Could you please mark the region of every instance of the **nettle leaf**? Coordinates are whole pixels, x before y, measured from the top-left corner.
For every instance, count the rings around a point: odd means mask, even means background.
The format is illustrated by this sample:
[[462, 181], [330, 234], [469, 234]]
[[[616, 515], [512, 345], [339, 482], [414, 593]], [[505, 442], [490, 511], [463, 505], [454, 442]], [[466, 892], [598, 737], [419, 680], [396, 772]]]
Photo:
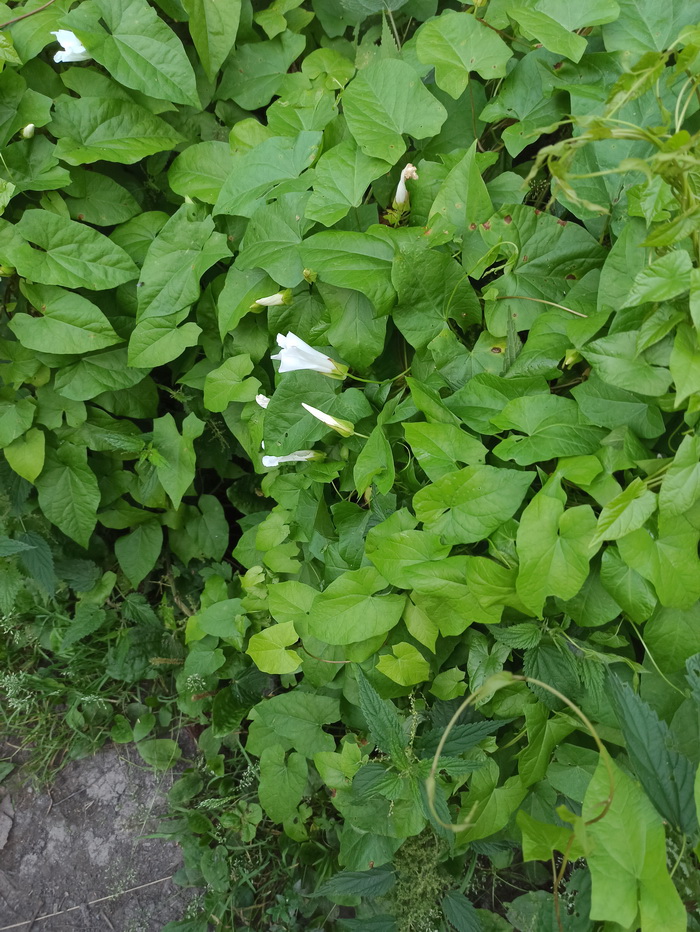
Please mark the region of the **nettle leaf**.
[[64, 19], [67, 27], [75, 33], [95, 59], [104, 66], [110, 75], [121, 84], [153, 97], [199, 107], [200, 102], [196, 87], [195, 75], [181, 42], [145, 0], [90, 0], [78, 7]]
[[435, 67], [437, 85], [455, 99], [459, 98], [467, 86], [470, 72], [475, 71], [485, 80], [506, 76], [506, 65], [513, 53], [497, 33], [478, 20], [472, 12], [460, 13], [448, 10], [441, 15], [423, 25], [417, 34], [416, 52], [421, 63]]
[[535, 473], [496, 468], [491, 466], [471, 466], [456, 472], [451, 472], [421, 490], [414, 496], [413, 503], [416, 515], [426, 528], [442, 535], [446, 542], [452, 544], [476, 542], [485, 538], [514, 514], [521, 504], [534, 478]]
[[57, 450], [47, 449], [44, 468], [36, 481], [39, 505], [44, 515], [63, 532], [82, 546], [86, 548], [96, 523], [100, 494], [96, 477], [88, 465], [86, 448], [64, 442]]
[[404, 731], [401, 719], [396, 708], [391, 701], [382, 699], [359, 667], [357, 673], [358, 694], [360, 708], [367, 724], [369, 733], [378, 747], [392, 758], [393, 763], [403, 768], [408, 764], [405, 750], [408, 744], [408, 737]]
[[76, 98], [61, 96], [55, 101], [51, 131], [57, 139], [56, 156], [68, 164], [73, 165], [103, 161], [131, 164], [155, 153], [171, 149], [183, 141], [181, 135], [167, 123], [140, 105], [123, 100], [90, 97]]
[[576, 403], [560, 396], [542, 394], [516, 398], [509, 402], [497, 416], [490, 418], [495, 427], [520, 431], [527, 436], [511, 436], [499, 443], [494, 449], [495, 454], [503, 459], [510, 459], [523, 466], [556, 457], [574, 456], [594, 453], [599, 447], [606, 432], [595, 426], [586, 423]]
[[387, 582], [374, 567], [366, 567], [361, 569], [343, 573], [315, 598], [308, 615], [308, 630], [311, 635], [328, 644], [335, 645], [345, 645], [365, 640], [386, 633], [399, 623], [405, 604], [405, 595], [394, 594], [381, 596], [376, 594], [387, 587]]
[[114, 330], [108, 320], [96, 305], [79, 295], [60, 288], [46, 285], [30, 285], [23, 281], [20, 288], [28, 300], [43, 316], [37, 317], [26, 314], [15, 314], [9, 323], [10, 328], [23, 346], [42, 352], [64, 354], [85, 354], [122, 342], [121, 338]]
[[347, 86], [343, 96], [344, 114], [351, 133], [365, 154], [395, 164], [407, 149], [402, 135], [406, 133], [418, 139], [436, 135], [447, 118], [447, 112], [441, 103], [431, 95], [411, 66], [399, 60], [384, 58], [363, 69]]
[[561, 488], [561, 480], [553, 477], [524, 509], [517, 532], [517, 548], [520, 564], [516, 585], [517, 594], [525, 606], [537, 616], [542, 618], [542, 608], [548, 595], [570, 600], [579, 591], [589, 573], [589, 562], [596, 549], [592, 544], [595, 531], [595, 517], [590, 506], [584, 505], [565, 509], [566, 495]]
[[698, 826], [693, 793], [695, 768], [691, 761], [672, 748], [672, 737], [667, 724], [659, 718], [650, 706], [615, 676], [611, 676], [609, 681], [612, 703], [621, 728], [635, 773], [660, 815], [676, 830], [691, 836], [697, 832]]

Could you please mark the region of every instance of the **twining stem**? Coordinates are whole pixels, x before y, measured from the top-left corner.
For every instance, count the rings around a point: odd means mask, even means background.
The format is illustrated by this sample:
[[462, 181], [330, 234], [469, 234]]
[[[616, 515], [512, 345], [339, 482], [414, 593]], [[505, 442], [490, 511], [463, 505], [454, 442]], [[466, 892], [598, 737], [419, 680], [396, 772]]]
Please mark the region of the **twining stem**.
[[0, 24], [0, 30], [12, 25], [15, 23], [42, 11], [51, 5], [56, 0], [48, 0], [48, 2], [37, 8]]
[[493, 300], [523, 300], [546, 304], [566, 311], [578, 317], [587, 319], [588, 315], [557, 303], [547, 300], [534, 297], [515, 295], [507, 295], [505, 296], [498, 296]]

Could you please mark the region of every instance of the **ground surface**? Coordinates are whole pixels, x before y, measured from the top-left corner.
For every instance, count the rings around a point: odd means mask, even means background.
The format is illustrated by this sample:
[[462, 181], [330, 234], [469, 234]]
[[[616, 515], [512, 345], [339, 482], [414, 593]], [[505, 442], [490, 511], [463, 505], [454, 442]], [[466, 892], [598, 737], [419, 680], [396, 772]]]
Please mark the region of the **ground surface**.
[[[21, 932], [159, 932], [168, 921], [182, 918], [192, 893], [177, 886], [169, 879], [147, 886], [150, 882], [172, 877], [182, 864], [178, 846], [142, 836], [154, 830], [165, 808], [164, 796], [174, 779], [172, 773], [154, 774], [130, 747], [121, 747], [104, 750], [93, 758], [72, 762], [58, 775], [49, 792], [24, 785], [15, 773], [0, 788], [0, 931], [9, 927]], [[60, 913], [47, 919], [39, 918], [50, 913]], [[90, 906], [91, 901], [111, 897]]]

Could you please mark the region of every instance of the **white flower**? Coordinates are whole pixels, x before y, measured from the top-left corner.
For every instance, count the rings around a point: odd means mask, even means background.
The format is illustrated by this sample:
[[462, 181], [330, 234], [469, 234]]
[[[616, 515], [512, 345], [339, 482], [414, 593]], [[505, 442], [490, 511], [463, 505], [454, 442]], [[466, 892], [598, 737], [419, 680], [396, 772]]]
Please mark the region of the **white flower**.
[[344, 437], [352, 436], [355, 432], [354, 428], [354, 424], [346, 420], [338, 419], [316, 408], [305, 403], [301, 403], [303, 408], [313, 416], [329, 427], [335, 430]]
[[30, 139], [34, 136], [35, 132], [35, 124], [29, 123], [22, 129], [20, 134], [23, 139]]
[[291, 303], [292, 298], [290, 289], [285, 289], [285, 290], [256, 300], [251, 307], [265, 307], [286, 305]]
[[396, 191], [393, 203], [394, 208], [402, 207], [407, 209], [409, 205], [409, 196], [406, 184], [406, 180], [418, 180], [418, 174], [415, 166], [410, 163], [403, 168]]
[[275, 468], [284, 463], [313, 461], [324, 459], [325, 454], [311, 450], [301, 450], [290, 454], [281, 456], [262, 456], [262, 465], [267, 468]]
[[54, 56], [54, 62], [76, 62], [88, 60], [92, 57], [77, 37], [72, 31], [60, 29], [51, 33], [56, 36], [56, 38], [63, 48], [62, 51], [56, 52]]
[[263, 394], [258, 394], [254, 397], [256, 402], [261, 408], [266, 409], [269, 404], [271, 399]]
[[286, 336], [282, 334], [277, 334], [277, 342], [282, 351], [270, 358], [280, 361], [279, 373], [284, 373], [299, 370], [311, 370], [320, 372], [334, 378], [342, 380], [347, 375], [348, 367], [338, 363], [310, 346], [290, 331]]

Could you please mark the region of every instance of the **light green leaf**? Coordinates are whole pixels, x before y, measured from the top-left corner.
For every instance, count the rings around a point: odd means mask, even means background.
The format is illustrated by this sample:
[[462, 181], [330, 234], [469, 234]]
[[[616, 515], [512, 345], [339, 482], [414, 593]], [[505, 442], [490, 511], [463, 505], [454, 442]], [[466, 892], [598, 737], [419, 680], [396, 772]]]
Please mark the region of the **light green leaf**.
[[136, 748], [145, 762], [156, 770], [162, 771], [170, 769], [181, 757], [182, 750], [174, 739], [164, 738], [142, 740], [136, 744]]
[[166, 122], [139, 105], [123, 100], [104, 98], [73, 98], [64, 95], [55, 102], [51, 131], [57, 137], [56, 156], [71, 166], [99, 161], [103, 161], [131, 164], [155, 153], [171, 149], [182, 142], [182, 137]]
[[377, 664], [377, 669], [390, 679], [403, 686], [412, 686], [428, 680], [430, 675], [430, 666], [418, 649], [410, 643], [401, 642], [392, 646], [392, 652], [380, 655]]
[[9, 323], [10, 328], [23, 346], [41, 352], [63, 354], [86, 354], [121, 342], [121, 338], [114, 330], [108, 320], [96, 305], [79, 295], [54, 286], [44, 285], [30, 285], [24, 282], [20, 287], [27, 299], [42, 316], [33, 316], [29, 314], [15, 314]]
[[223, 412], [232, 401], [244, 402], [253, 400], [260, 387], [259, 380], [252, 378], [245, 378], [253, 370], [253, 364], [248, 354], [228, 358], [217, 368], [207, 374], [204, 385], [204, 407], [211, 411], [218, 412]]
[[94, 58], [121, 84], [153, 97], [196, 107], [200, 106], [194, 73], [181, 42], [145, 0], [93, 0], [82, 4], [64, 19], [67, 27], [76, 34]]
[[214, 0], [184, 0], [183, 5], [188, 15], [189, 31], [203, 67], [210, 81], [214, 80], [217, 72], [231, 50], [235, 41], [238, 29], [241, 10], [241, 0], [228, 0], [224, 3]]
[[700, 436], [685, 436], [682, 441], [671, 465], [663, 478], [659, 494], [659, 507], [662, 513], [671, 516], [686, 514], [700, 497]]
[[413, 530], [405, 530], [374, 540], [367, 540], [366, 555], [385, 579], [398, 588], [408, 589], [412, 587], [412, 570], [415, 565], [431, 561], [439, 561], [449, 554], [451, 546], [442, 544], [439, 536], [430, 532]]
[[220, 97], [233, 100], [244, 110], [254, 110], [266, 106], [277, 93], [290, 67], [303, 51], [306, 44], [305, 36], [286, 31], [280, 35], [268, 41], [240, 45], [231, 56], [218, 91]]
[[426, 528], [442, 535], [446, 542], [452, 544], [476, 542], [485, 538], [514, 514], [522, 502], [534, 478], [535, 473], [485, 466], [472, 466], [445, 475], [436, 482], [420, 490], [414, 497], [413, 502], [416, 515]]
[[309, 611], [308, 622], [309, 634], [330, 645], [345, 645], [375, 637], [392, 629], [399, 622], [405, 603], [405, 596], [396, 594], [381, 596], [375, 595], [388, 585], [373, 566], [344, 573], [336, 579], [322, 592], [317, 595]]
[[565, 509], [566, 495], [561, 488], [561, 479], [554, 478], [534, 497], [524, 511], [517, 532], [517, 549], [520, 561], [520, 567], [516, 583], [517, 594], [525, 606], [540, 618], [545, 600], [549, 595], [569, 600], [578, 592], [588, 575], [590, 558], [595, 552], [592, 541], [595, 530], [595, 517], [589, 505], [577, 506]]
[[487, 451], [483, 444], [470, 434], [451, 424], [412, 422], [403, 424], [406, 439], [428, 477], [434, 482], [455, 469], [458, 463], [475, 465], [483, 463]]
[[599, 516], [595, 535], [591, 544], [597, 545], [606, 540], [614, 540], [642, 527], [657, 508], [657, 495], [649, 490], [641, 479], [635, 478], [620, 494], [605, 504]]
[[506, 378], [487, 372], [479, 372], [446, 401], [448, 408], [461, 418], [467, 426], [479, 433], [488, 435], [498, 433], [498, 429], [490, 419], [501, 412], [509, 401], [529, 395], [549, 395], [549, 386], [543, 377], [532, 377]]
[[76, 401], [88, 400], [106, 391], [117, 391], [130, 388], [143, 381], [148, 373], [148, 369], [141, 369], [127, 365], [127, 349], [119, 348], [100, 353], [96, 353], [58, 370], [55, 377], [55, 388], [64, 398]]
[[[184, 197], [196, 198], [212, 205], [216, 202], [222, 187], [232, 168], [233, 158], [230, 147], [227, 143], [214, 140], [208, 140], [188, 147], [175, 158], [168, 172], [168, 181], [173, 191]], [[204, 0], [204, 2], [214, 2], [214, 0]]]
[[399, 59], [381, 59], [359, 72], [346, 87], [343, 98], [344, 114], [351, 132], [358, 144], [367, 155], [395, 164], [407, 149], [402, 135], [406, 133], [418, 139], [436, 135], [447, 117], [447, 110], [429, 93], [412, 67]]
[[285, 622], [264, 629], [251, 637], [246, 651], [252, 658], [258, 669], [266, 673], [279, 675], [293, 673], [301, 666], [301, 656], [295, 651], [286, 649], [297, 642], [299, 638], [292, 622]]
[[169, 413], [153, 421], [153, 445], [165, 463], [156, 463], [156, 469], [159, 480], [177, 510], [180, 505], [182, 498], [194, 479], [196, 458], [193, 441], [202, 435], [205, 424], [191, 412], [182, 423], [182, 434], [179, 433], [173, 416]]
[[197, 344], [202, 329], [193, 322], [187, 322], [181, 326], [177, 326], [178, 314], [173, 317], [160, 317], [141, 321], [131, 333], [128, 354], [129, 366], [134, 367], [152, 368], [163, 365], [177, 358], [188, 348]]
[[602, 557], [600, 576], [603, 587], [615, 600], [626, 614], [639, 625], [652, 615], [658, 601], [652, 586], [650, 582], [624, 563], [617, 548], [613, 547], [606, 547]]
[[506, 73], [506, 65], [513, 53], [498, 34], [476, 18], [472, 11], [462, 13], [446, 10], [443, 14], [424, 24], [417, 34], [416, 52], [421, 63], [435, 67], [437, 85], [455, 99], [459, 98], [467, 86], [470, 72], [475, 71], [485, 80], [504, 77]]
[[3, 448], [3, 452], [10, 467], [15, 473], [30, 482], [34, 482], [43, 469], [45, 457], [45, 433], [37, 428], [32, 428]]
[[464, 157], [453, 167], [440, 187], [430, 209], [429, 218], [429, 226], [446, 223], [450, 231], [463, 235], [475, 229], [474, 225], [486, 221], [493, 213], [493, 205], [479, 168], [475, 141], [469, 149]]
[[[614, 781], [612, 792], [607, 767], [601, 760], [587, 789], [581, 818], [588, 823], [578, 836], [584, 848], [592, 879], [591, 919], [614, 922], [626, 928], [634, 924], [639, 916], [642, 929], [663, 928], [669, 932], [684, 932], [687, 926], [687, 913], [669, 875], [666, 860], [666, 843], [663, 823], [640, 787], [611, 761], [607, 764], [612, 770]], [[607, 799], [612, 799], [604, 817], [597, 820]]]
[[47, 447], [44, 469], [36, 481], [40, 508], [46, 517], [70, 538], [86, 548], [97, 520], [96, 514], [100, 496], [97, 480], [87, 463], [86, 448], [64, 442], [56, 451]]
[[665, 50], [674, 42], [682, 27], [697, 22], [697, 11], [693, 4], [688, 4], [681, 0], [671, 0], [661, 8], [654, 0], [618, 0], [620, 11], [619, 18], [605, 26], [602, 31], [605, 47], [608, 51], [621, 51], [639, 55], [649, 51], [658, 52]]
[[321, 281], [337, 287], [358, 290], [367, 296], [375, 307], [378, 314], [386, 314], [395, 300], [395, 292], [391, 282], [391, 265], [394, 253], [392, 246], [382, 237], [368, 233], [350, 232], [335, 230], [317, 233], [305, 239], [300, 248], [303, 266], [317, 273]]
[[528, 39], [535, 40], [551, 51], [567, 57], [577, 63], [587, 49], [587, 39], [573, 32], [542, 11], [531, 6], [522, 6], [508, 7], [508, 15], [517, 22], [523, 36]]
[[115, 544], [115, 552], [120, 565], [126, 576], [134, 588], [138, 587], [154, 567], [160, 555], [163, 543], [163, 530], [159, 523], [152, 521], [140, 525], [130, 533], [119, 538]]
[[274, 203], [260, 205], [250, 218], [235, 265], [242, 270], [257, 268], [264, 269], [282, 288], [293, 287], [303, 281], [303, 266], [298, 248], [304, 235], [312, 224], [304, 216], [308, 194], [290, 194], [279, 197]]
[[357, 459], [353, 471], [353, 479], [357, 492], [361, 495], [374, 483], [381, 494], [387, 494], [394, 484], [395, 470], [392, 449], [381, 426], [374, 428]]
[[676, 407], [680, 406], [683, 401], [691, 395], [700, 392], [700, 347], [695, 329], [688, 324], [682, 323], [677, 329], [669, 365], [676, 389]]
[[679, 608], [689, 608], [700, 596], [700, 562], [697, 555], [697, 548], [700, 532], [682, 515], [669, 517], [661, 513], [658, 522], [658, 534], [647, 528], [641, 528], [619, 539], [618, 546], [623, 559], [627, 565], [653, 584], [662, 605]]

